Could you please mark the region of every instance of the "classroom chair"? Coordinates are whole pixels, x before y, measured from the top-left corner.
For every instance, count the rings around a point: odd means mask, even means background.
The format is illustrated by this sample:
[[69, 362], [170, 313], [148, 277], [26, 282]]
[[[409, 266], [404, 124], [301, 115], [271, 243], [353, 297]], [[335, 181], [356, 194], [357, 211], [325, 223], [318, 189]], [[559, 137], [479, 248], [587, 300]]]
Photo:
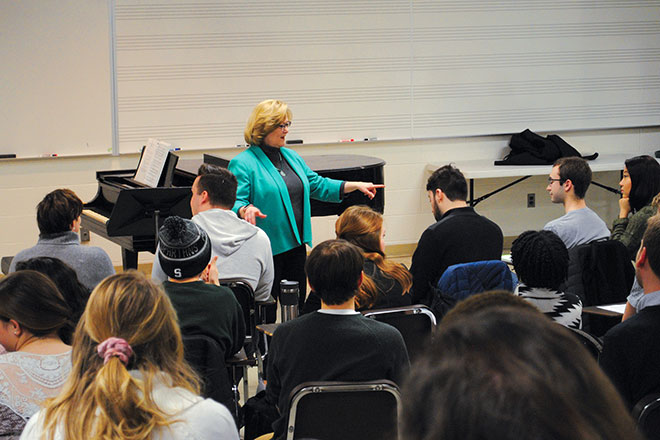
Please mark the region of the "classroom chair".
[[243, 351], [228, 361], [228, 366], [232, 368], [232, 378], [234, 385], [234, 393], [238, 394], [238, 383], [242, 376], [243, 382], [243, 394], [246, 402], [249, 388], [247, 370], [250, 367], [257, 367], [259, 373], [259, 377], [264, 377], [264, 372], [263, 361], [265, 354], [265, 343], [260, 340], [260, 333], [256, 327], [259, 324], [263, 323], [265, 315], [264, 311], [267, 306], [271, 306], [276, 302], [273, 300], [262, 302], [256, 302], [254, 296], [254, 291], [248, 283], [242, 280], [236, 279], [225, 279], [220, 281], [221, 285], [227, 287], [233, 292], [243, 311], [246, 333]]
[[436, 318], [432, 311], [427, 307], [423, 305], [412, 305], [410, 306], [367, 310], [362, 312], [364, 316], [390, 325], [398, 329], [403, 337], [408, 353], [409, 358], [411, 362], [416, 359], [425, 352], [436, 327]]
[[[569, 250], [569, 268], [567, 280], [560, 290], [578, 295], [581, 299], [584, 307], [625, 302], [633, 283], [635, 272], [627, 248], [621, 242], [614, 240], [598, 240], [590, 243], [578, 246]], [[621, 320], [617, 317], [613, 318], [583, 314], [582, 329], [596, 336], [601, 336], [610, 328]]]
[[602, 351], [602, 343], [601, 339], [583, 330], [573, 328], [569, 328], [579, 341], [589, 352], [593, 357], [597, 362]]
[[398, 438], [398, 417], [402, 408], [400, 392], [396, 384], [387, 380], [362, 382], [309, 382], [301, 384], [292, 390], [289, 399], [289, 412], [286, 439], [361, 440], [394, 440]]
[[226, 406], [231, 412], [238, 424], [239, 407], [236, 396], [232, 391], [233, 385], [230, 379], [225, 361], [225, 354], [217, 342], [208, 336], [200, 334], [198, 335], [183, 335], [184, 355], [185, 359], [195, 370], [203, 381], [203, 385], [202, 396], [212, 399]]
[[660, 440], [660, 393], [653, 393], [642, 398], [633, 408], [632, 414], [637, 423], [638, 428], [645, 436], [647, 440]]

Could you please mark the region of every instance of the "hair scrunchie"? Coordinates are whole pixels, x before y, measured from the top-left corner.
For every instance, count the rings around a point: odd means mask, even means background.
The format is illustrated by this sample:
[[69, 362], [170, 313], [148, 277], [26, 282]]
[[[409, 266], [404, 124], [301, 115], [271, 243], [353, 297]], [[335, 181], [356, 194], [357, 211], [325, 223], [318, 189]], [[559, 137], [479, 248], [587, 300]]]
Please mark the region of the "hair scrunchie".
[[97, 346], [97, 352], [100, 357], [104, 359], [104, 365], [108, 362], [111, 357], [115, 356], [119, 357], [120, 361], [126, 365], [128, 364], [130, 358], [133, 354], [133, 351], [130, 345], [122, 338], [110, 337]]

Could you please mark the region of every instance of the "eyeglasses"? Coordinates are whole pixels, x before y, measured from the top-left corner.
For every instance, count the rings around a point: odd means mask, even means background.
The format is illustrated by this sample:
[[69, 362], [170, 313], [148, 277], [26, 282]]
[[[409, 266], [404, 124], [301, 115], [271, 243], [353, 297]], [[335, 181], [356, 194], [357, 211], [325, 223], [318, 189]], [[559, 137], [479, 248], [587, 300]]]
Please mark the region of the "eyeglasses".
[[554, 179], [550, 177], [548, 177], [548, 183], [551, 184], [553, 182], [560, 182], [560, 184], [562, 183], [562, 179], [561, 178], [555, 179]]
[[292, 124], [291, 120], [290, 122], [289, 120], [288, 122], [281, 124], [278, 125], [279, 128], [283, 130], [286, 128], [287, 130]]

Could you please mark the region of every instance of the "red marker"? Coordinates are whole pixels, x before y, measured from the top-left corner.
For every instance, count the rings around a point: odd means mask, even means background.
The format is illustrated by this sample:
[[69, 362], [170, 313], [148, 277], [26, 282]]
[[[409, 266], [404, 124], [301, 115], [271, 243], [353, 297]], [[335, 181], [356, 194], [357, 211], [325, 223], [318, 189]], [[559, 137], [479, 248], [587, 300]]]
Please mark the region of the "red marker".
[[343, 139], [338, 142], [354, 142], [354, 139]]

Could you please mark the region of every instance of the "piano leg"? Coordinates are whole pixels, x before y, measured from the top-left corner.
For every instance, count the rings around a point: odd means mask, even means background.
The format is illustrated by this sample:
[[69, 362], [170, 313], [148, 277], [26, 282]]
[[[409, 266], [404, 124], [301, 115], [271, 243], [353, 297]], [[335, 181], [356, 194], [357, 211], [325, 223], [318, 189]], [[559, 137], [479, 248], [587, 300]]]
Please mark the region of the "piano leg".
[[137, 269], [138, 265], [138, 252], [132, 251], [122, 247], [122, 259], [123, 267], [124, 271], [131, 269]]

